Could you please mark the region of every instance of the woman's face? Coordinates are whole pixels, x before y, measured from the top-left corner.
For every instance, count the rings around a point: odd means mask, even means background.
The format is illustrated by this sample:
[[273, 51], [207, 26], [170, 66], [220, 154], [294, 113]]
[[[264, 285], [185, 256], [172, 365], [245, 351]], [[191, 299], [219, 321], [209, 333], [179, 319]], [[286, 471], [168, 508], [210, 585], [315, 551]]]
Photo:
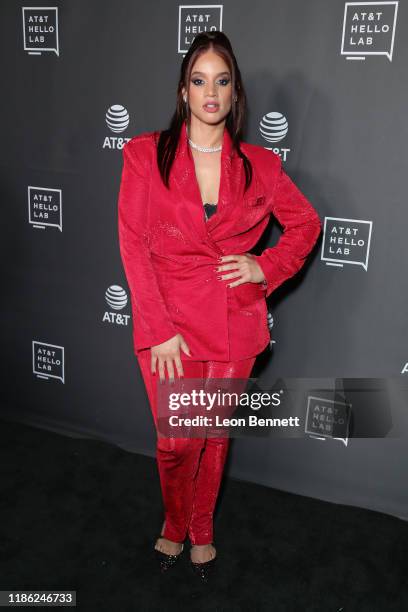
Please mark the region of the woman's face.
[[[222, 57], [221, 57], [213, 51], [209, 50], [197, 58], [192, 68], [190, 80], [188, 85], [187, 100], [192, 115], [204, 122], [210, 124], [216, 124], [225, 119], [231, 108], [232, 89], [231, 82], [231, 75], [227, 65]], [[215, 104], [215, 107], [207, 107], [206, 105], [211, 103]], [[186, 91], [183, 87], [183, 96], [186, 96]]]

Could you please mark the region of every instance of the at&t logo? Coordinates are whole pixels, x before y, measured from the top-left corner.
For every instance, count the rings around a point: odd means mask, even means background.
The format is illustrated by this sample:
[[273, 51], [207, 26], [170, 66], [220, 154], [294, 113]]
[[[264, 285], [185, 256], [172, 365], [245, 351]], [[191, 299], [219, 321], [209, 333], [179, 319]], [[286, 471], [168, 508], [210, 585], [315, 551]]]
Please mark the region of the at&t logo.
[[[268, 143], [274, 144], [283, 140], [286, 136], [288, 132], [288, 122], [286, 118], [282, 113], [275, 111], [271, 111], [262, 117], [259, 125], [259, 129], [262, 136]], [[270, 147], [264, 147], [281, 156], [282, 161], [286, 161], [290, 149], [287, 147], [281, 147], [274, 146]]]
[[128, 298], [125, 290], [120, 286], [116, 285], [112, 285], [105, 291], [105, 300], [109, 308], [103, 315], [103, 322], [113, 323], [118, 325], [127, 326], [130, 318], [130, 315], [118, 312], [122, 310], [128, 305]]
[[[113, 134], [118, 134], [124, 131], [128, 128], [130, 121], [130, 117], [126, 108], [118, 103], [109, 107], [105, 115], [105, 121], [107, 126]], [[126, 142], [130, 141], [130, 138], [121, 136], [106, 136], [103, 143], [103, 148], [116, 149], [121, 150]]]

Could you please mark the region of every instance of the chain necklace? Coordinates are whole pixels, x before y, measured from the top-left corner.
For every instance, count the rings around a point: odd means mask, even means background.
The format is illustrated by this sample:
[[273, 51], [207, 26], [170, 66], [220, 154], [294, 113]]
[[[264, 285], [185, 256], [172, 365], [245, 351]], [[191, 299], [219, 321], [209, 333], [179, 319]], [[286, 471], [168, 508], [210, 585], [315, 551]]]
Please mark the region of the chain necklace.
[[[192, 147], [197, 150], [201, 152], [211, 153], [220, 151], [222, 148], [222, 144], [219, 145], [214, 147], [206, 147], [200, 146], [196, 144], [188, 137], [188, 141], [191, 146]], [[188, 131], [187, 134], [188, 136]]]

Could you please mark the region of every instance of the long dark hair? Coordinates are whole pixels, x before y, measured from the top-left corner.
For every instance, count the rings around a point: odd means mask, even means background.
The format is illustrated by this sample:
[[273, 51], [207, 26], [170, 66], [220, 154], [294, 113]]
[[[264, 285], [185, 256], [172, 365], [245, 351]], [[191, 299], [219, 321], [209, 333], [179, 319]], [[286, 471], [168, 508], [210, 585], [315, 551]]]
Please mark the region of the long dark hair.
[[[171, 119], [169, 129], [161, 131], [157, 144], [157, 162], [162, 179], [167, 188], [169, 187], [169, 174], [174, 160], [182, 125], [184, 121], [190, 122], [190, 108], [183, 100], [182, 87], [188, 91], [188, 86], [193, 65], [197, 58], [208, 50], [212, 50], [222, 57], [228, 66], [231, 74], [232, 88], [232, 102], [231, 109], [226, 119], [225, 126], [231, 136], [233, 148], [243, 160], [245, 175], [245, 192], [251, 183], [252, 179], [252, 167], [250, 161], [240, 149], [240, 143], [246, 111], [246, 96], [239, 68], [228, 37], [222, 31], [210, 31], [197, 34], [182, 62], [177, 91], [177, 102], [176, 109]], [[236, 95], [237, 100], [233, 101]]]

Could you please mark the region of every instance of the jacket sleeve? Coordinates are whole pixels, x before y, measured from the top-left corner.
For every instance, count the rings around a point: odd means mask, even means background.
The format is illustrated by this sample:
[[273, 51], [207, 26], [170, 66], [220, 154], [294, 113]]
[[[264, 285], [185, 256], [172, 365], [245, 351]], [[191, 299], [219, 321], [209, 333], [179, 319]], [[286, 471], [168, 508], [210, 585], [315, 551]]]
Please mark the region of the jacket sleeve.
[[264, 274], [266, 282], [264, 286], [266, 290], [265, 298], [286, 280], [296, 274], [301, 268], [320, 235], [322, 224], [316, 211], [308, 200], [284, 171], [281, 159], [272, 200], [272, 213], [283, 228], [283, 233], [275, 246], [265, 249], [262, 254], [255, 257]]
[[123, 164], [118, 202], [118, 229], [120, 253], [131, 295], [132, 303], [134, 347], [136, 352], [141, 349], [157, 345], [169, 339], [178, 333], [173, 324], [160, 291], [152, 262], [148, 244], [147, 219], [147, 212], [149, 192], [149, 160], [143, 157], [142, 152], [137, 151], [137, 143], [128, 142], [123, 146]]

